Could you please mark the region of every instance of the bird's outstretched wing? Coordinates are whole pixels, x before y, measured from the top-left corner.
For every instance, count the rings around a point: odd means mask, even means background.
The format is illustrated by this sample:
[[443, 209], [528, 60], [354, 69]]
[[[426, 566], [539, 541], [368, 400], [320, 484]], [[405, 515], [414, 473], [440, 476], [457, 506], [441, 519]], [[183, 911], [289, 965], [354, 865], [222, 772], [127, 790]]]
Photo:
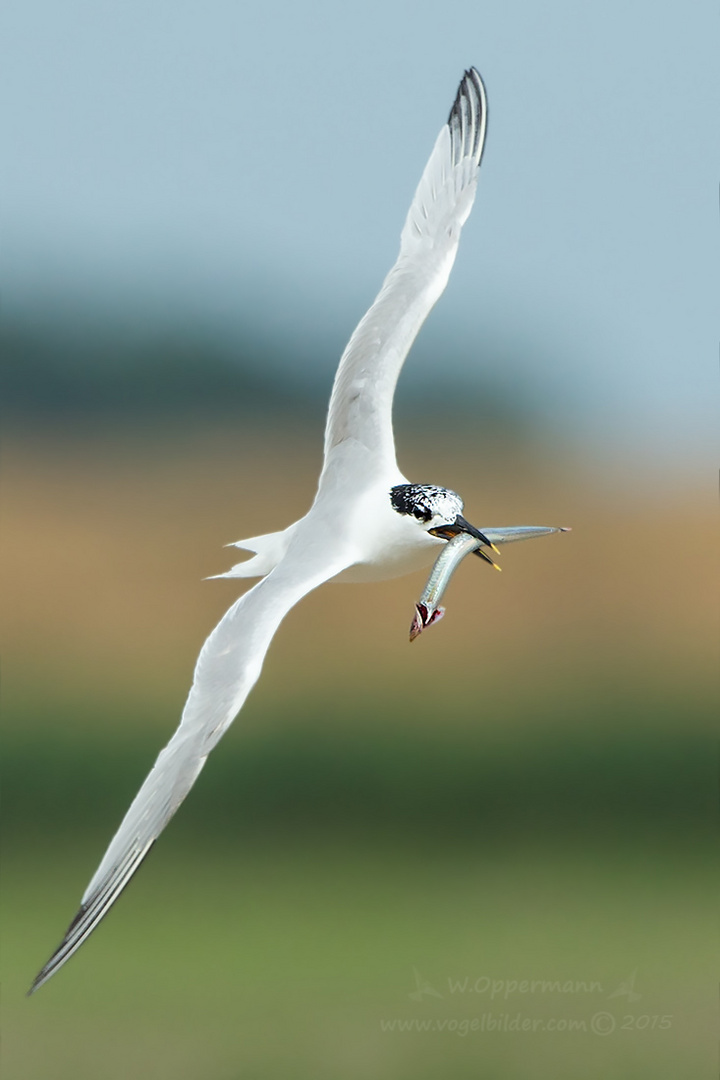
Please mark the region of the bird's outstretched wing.
[[421, 325], [446, 286], [458, 246], [461, 230], [473, 204], [486, 130], [487, 108], [484, 86], [478, 72], [472, 67], [463, 77], [448, 120], [439, 135], [416, 192], [402, 232], [400, 253], [374, 302], [354, 332], [341, 359], [333, 387], [325, 434], [325, 467], [336, 446], [353, 438], [394, 467], [395, 455], [391, 413], [393, 395], [400, 369]]
[[67, 931], [63, 941], [35, 979], [30, 994], [50, 978], [81, 946], [111, 907], [190, 790], [211, 751], [235, 717], [258, 678], [269, 644], [285, 614], [306, 594], [347, 567], [350, 561], [339, 550], [334, 553], [306, 543], [289, 552], [281, 564], [233, 605], [207, 639], [197, 661], [193, 683], [177, 731], [161, 753], [129, 809], [85, 893], [79, 911]]

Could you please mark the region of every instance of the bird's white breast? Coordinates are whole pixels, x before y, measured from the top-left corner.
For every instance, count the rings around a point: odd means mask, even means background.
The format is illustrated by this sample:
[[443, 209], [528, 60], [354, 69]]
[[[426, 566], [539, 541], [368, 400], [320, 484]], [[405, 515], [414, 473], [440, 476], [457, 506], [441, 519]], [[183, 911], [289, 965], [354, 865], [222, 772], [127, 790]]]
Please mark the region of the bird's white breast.
[[407, 482], [402, 478], [392, 477], [389, 481], [374, 484], [361, 495], [354, 509], [352, 524], [353, 539], [357, 546], [357, 562], [335, 579], [345, 582], [361, 582], [378, 581], [403, 575], [430, 564], [446, 541], [430, 536], [412, 516], [398, 514], [390, 503], [390, 489], [394, 484]]

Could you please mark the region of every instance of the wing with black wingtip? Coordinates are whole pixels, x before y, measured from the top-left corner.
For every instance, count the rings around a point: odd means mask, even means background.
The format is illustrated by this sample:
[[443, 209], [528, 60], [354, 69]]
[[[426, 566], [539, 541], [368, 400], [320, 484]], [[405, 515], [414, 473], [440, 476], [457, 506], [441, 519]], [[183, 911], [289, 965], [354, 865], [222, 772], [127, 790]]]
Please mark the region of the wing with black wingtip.
[[209, 754], [234, 719], [259, 676], [268, 647], [283, 617], [303, 596], [350, 565], [351, 559], [339, 545], [334, 550], [328, 545], [307, 545], [288, 555], [276, 569], [233, 604], [205, 642], [196, 665], [193, 682], [178, 729], [160, 755], [132, 803], [86, 891], [79, 910], [61, 943], [34, 981], [28, 993], [37, 990], [77, 951], [110, 909], [194, 784]]
[[341, 358], [332, 392], [325, 434], [325, 467], [336, 446], [354, 439], [391, 468], [396, 463], [392, 423], [392, 402], [400, 369], [421, 326], [447, 284], [459, 243], [461, 229], [472, 208], [486, 132], [487, 110], [485, 90], [479, 73], [472, 67], [464, 74], [448, 119], [438, 137], [415, 194], [402, 231], [400, 252], [376, 299], [355, 330]]

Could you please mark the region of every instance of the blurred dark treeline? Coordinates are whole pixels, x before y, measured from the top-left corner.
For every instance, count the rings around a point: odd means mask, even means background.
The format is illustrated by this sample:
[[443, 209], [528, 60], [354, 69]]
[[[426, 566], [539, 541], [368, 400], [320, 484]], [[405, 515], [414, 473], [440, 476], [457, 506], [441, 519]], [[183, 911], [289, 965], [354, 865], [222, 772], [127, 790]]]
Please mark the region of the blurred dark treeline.
[[[336, 715], [318, 716], [319, 703], [298, 701], [295, 731], [278, 730], [277, 717], [266, 716], [267, 731], [236, 732], [210, 760], [193, 793], [192, 812], [182, 826], [184, 836], [224, 838], [282, 833], [318, 835], [360, 831], [370, 836], [441, 837], [457, 840], [532, 832], [539, 837], [663, 836], [665, 841], [707, 841], [708, 828], [714, 818], [709, 799], [713, 789], [707, 732], [710, 728], [710, 703], [699, 700], [684, 705], [690, 725], [685, 731], [671, 729], [682, 703], [658, 698], [639, 703], [583, 700], [548, 703], [537, 708], [538, 731], [513, 737], [415, 732], [412, 738], [396, 727], [397, 714], [384, 734], [363, 731], [363, 710], [359, 703], [343, 705], [341, 726]], [[20, 838], [52, 821], [55, 829], [81, 832], [110, 829], [144, 777], [161, 746], [149, 715], [147, 732], [124, 730], [124, 714], [113, 715], [112, 703], [103, 712], [102, 725], [72, 730], [78, 722], [77, 707], [65, 718], [62, 703], [52, 712], [53, 727], [27, 736], [22, 723], [4, 739], [3, 776], [6, 828]], [[602, 718], [611, 711], [621, 725], [611, 733], [602, 730]], [[652, 741], [641, 728], [643, 719], [658, 729]]]
[[36, 323], [5, 320], [0, 328], [2, 379], [0, 390], [5, 416], [25, 419], [100, 415], [124, 418], [196, 410], [246, 413], [256, 411], [294, 409], [306, 413], [320, 412], [319, 394], [311, 384], [277, 379], [274, 347], [249, 335], [236, 348], [198, 330], [184, 330], [155, 326], [142, 330], [101, 322], [87, 329], [71, 322], [43, 318]]
[[[0, 321], [0, 405], [5, 420], [25, 425], [113, 419], [119, 423], [193, 415], [200, 419], [276, 416], [281, 423], [290, 416], [296, 425], [309, 422], [321, 431], [338, 356], [333, 346], [322, 340], [292, 342], [246, 321], [241, 332], [226, 334], [178, 319], [170, 325], [158, 317], [124, 322], [116, 317], [62, 317], [40, 307], [35, 318], [5, 318]], [[511, 395], [490, 378], [477, 384], [469, 393], [467, 384], [455, 380], [427, 382], [417, 378], [404, 383], [394, 411], [400, 423], [407, 422], [431, 394], [435, 422], [466, 409], [485, 431], [525, 434], [538, 422], [532, 404], [517, 394]]]

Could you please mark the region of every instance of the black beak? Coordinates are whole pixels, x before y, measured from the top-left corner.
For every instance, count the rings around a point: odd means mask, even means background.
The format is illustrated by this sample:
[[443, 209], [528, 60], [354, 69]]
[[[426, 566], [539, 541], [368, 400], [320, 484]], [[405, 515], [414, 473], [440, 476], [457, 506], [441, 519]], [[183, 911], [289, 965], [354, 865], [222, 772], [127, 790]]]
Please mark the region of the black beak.
[[[469, 534], [477, 539], [497, 553], [498, 549], [485, 535], [472, 525], [461, 515], [456, 515], [455, 522], [429, 530], [432, 535], [448, 539], [461, 532]], [[474, 553], [496, 568], [499, 569], [493, 561], [479, 547]]]

